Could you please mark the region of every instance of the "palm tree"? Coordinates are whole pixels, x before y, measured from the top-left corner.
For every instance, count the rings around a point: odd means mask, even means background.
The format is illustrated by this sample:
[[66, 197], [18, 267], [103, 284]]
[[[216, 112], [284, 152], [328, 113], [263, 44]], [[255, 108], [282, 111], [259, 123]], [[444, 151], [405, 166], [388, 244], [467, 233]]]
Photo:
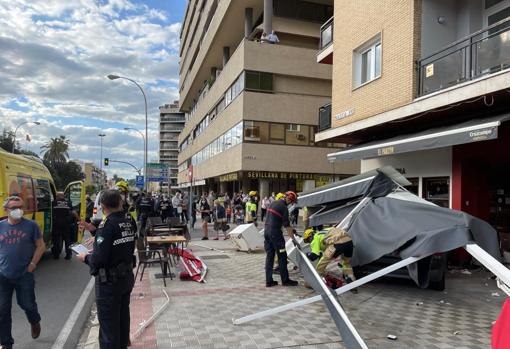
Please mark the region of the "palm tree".
[[62, 135], [58, 138], [52, 138], [40, 148], [42, 149], [41, 153], [44, 152], [43, 160], [48, 162], [53, 165], [59, 163], [65, 163], [69, 157], [68, 151], [70, 142], [65, 136]]

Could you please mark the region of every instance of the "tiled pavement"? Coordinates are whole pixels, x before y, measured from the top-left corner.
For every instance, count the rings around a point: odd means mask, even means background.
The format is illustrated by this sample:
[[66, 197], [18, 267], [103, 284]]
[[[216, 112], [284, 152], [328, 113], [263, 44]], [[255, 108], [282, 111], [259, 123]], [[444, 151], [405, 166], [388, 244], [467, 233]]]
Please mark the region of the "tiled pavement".
[[[175, 279], [168, 282], [167, 291], [170, 298], [170, 304], [153, 325], [149, 326], [133, 343], [133, 348], [229, 348], [344, 348], [335, 326], [321, 302], [312, 304], [242, 325], [233, 326], [232, 319], [311, 296], [313, 292], [301, 286], [288, 288], [280, 286], [268, 289], [264, 287], [264, 253], [248, 253], [234, 251], [229, 241], [199, 241], [195, 231], [190, 247], [196, 255], [201, 256], [209, 268], [205, 284]], [[370, 348], [451, 348], [460, 349], [489, 348], [492, 322], [496, 319], [504, 298], [486, 272], [475, 271], [469, 275], [458, 272], [448, 274], [446, 292], [417, 289], [411, 281], [384, 279], [361, 287], [358, 294], [349, 293], [340, 297], [340, 302]], [[160, 308], [166, 299], [161, 290], [163, 286], [162, 280], [153, 278], [158, 268], [151, 268], [149, 277], [137, 284], [132, 296], [132, 333], [138, 324]], [[291, 271], [291, 277], [302, 281], [297, 271]], [[386, 338], [389, 333], [399, 338], [394, 342]], [[492, 292], [499, 292], [499, 297], [492, 296]], [[212, 247], [223, 251], [211, 250], [205, 247]]]

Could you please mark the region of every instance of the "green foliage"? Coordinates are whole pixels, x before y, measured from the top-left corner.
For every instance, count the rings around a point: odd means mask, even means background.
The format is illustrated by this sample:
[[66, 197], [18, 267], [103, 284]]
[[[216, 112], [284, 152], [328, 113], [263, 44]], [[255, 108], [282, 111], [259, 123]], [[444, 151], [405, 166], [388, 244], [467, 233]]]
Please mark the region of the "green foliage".
[[80, 165], [72, 161], [60, 163], [53, 164], [46, 160], [43, 160], [44, 164], [49, 170], [54, 180], [57, 190], [63, 191], [70, 182], [82, 180], [85, 178]]
[[[4, 129], [1, 135], [0, 136], [0, 148], [1, 148], [8, 152], [12, 152], [12, 148], [14, 141], [14, 134], [12, 131], [8, 131]], [[20, 149], [19, 142], [16, 142], [16, 146], [14, 150], [15, 155], [16, 154], [21, 154], [33, 156], [39, 158], [39, 155], [33, 152], [28, 150], [24, 150]]]
[[68, 151], [70, 142], [65, 136], [61, 135], [60, 137], [56, 138], [52, 138], [46, 143], [41, 147], [41, 153], [43, 153], [44, 151], [43, 160], [55, 166], [58, 164], [66, 163], [69, 157]]

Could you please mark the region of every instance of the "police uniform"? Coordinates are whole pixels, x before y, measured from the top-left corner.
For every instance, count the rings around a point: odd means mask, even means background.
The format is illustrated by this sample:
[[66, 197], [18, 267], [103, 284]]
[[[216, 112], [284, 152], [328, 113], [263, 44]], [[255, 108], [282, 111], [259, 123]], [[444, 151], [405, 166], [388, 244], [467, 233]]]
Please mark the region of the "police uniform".
[[147, 218], [152, 216], [154, 212], [154, 201], [151, 197], [147, 196], [143, 196], [143, 197], [139, 199], [139, 201], [137, 205], [138, 213], [138, 220], [140, 223], [140, 233], [144, 232], [146, 226]]
[[167, 199], [169, 198], [164, 198], [159, 202], [158, 207], [158, 209], [160, 212], [161, 219], [164, 221], [168, 218], [173, 216], [173, 208], [171, 202]]
[[123, 212], [116, 212], [111, 214], [100, 224], [95, 236], [94, 249], [92, 253], [86, 256], [85, 263], [89, 265], [91, 272], [95, 277], [95, 289], [98, 317], [100, 325], [99, 343], [101, 349], [110, 349], [127, 348], [129, 339], [130, 319], [130, 313], [129, 309], [130, 297], [134, 284], [133, 263], [135, 244], [135, 228]]
[[52, 211], [53, 216], [52, 239], [52, 253], [55, 259], [58, 259], [62, 250], [63, 242], [65, 243], [66, 258], [69, 259], [71, 256], [70, 246], [73, 241], [73, 222], [72, 205], [70, 201], [65, 199], [56, 199], [53, 203]]
[[283, 200], [276, 200], [270, 204], [266, 211], [267, 216], [265, 224], [264, 235], [265, 240], [264, 245], [266, 253], [265, 271], [266, 277], [266, 284], [269, 284], [273, 282], [273, 267], [275, 255], [277, 255], [281, 279], [284, 284], [289, 281], [289, 276], [287, 268], [287, 255], [285, 247], [285, 240], [283, 236], [282, 227], [286, 228], [290, 226], [288, 208]]

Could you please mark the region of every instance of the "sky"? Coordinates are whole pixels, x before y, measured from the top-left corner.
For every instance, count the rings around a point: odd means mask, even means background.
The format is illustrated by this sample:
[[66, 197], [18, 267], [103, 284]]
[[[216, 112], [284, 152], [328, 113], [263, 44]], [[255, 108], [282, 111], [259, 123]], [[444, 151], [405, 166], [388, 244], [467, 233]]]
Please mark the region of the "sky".
[[[127, 127], [145, 131], [144, 99], [136, 85], [122, 79], [111, 81], [105, 76], [111, 74], [128, 77], [138, 82], [147, 94], [149, 123], [149, 161], [158, 160], [158, 134], [159, 106], [178, 99], [179, 34], [187, 0], [0, 0], [0, 129], [12, 130], [21, 123], [27, 121], [39, 121], [40, 125], [29, 124], [21, 126], [16, 134], [22, 148], [40, 153], [40, 147], [52, 138], [64, 135], [70, 140], [70, 158], [92, 162], [99, 166], [100, 158], [100, 133], [105, 134], [103, 145], [103, 157], [130, 162], [140, 168], [143, 164], [143, 140], [137, 132], [123, 130]], [[126, 165], [111, 163], [105, 169], [110, 178], [113, 174], [132, 179], [137, 174]], [[26, 134], [32, 137], [31, 143], [26, 140]]]

